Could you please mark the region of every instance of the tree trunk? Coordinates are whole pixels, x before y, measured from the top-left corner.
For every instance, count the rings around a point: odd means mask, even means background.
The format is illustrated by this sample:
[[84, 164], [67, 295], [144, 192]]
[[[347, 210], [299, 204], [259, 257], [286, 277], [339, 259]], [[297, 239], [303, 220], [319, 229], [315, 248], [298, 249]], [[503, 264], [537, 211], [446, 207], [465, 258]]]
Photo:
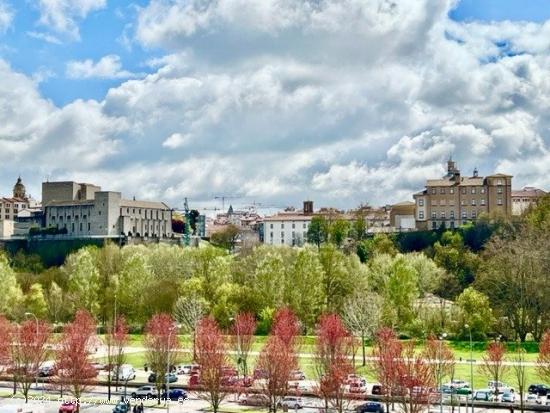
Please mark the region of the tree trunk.
[[361, 336], [362, 346], [362, 366], [366, 366], [366, 357], [365, 340], [365, 336], [364, 331]]

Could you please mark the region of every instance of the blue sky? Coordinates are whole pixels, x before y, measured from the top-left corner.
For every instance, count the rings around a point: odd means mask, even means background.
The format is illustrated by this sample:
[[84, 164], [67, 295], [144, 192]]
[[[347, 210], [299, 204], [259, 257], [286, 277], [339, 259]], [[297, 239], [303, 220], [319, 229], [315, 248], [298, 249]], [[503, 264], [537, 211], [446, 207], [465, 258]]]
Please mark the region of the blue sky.
[[212, 194], [242, 194], [248, 201], [299, 205], [306, 196], [318, 201], [317, 205], [352, 207], [360, 203], [381, 204], [411, 200], [411, 194], [422, 188], [426, 179], [444, 174], [444, 163], [451, 153], [466, 174], [477, 166], [481, 174], [500, 172], [514, 174], [514, 186], [533, 185], [550, 189], [550, 53], [550, 0], [463, 0], [453, 8], [454, 0], [0, 0], [0, 195], [8, 194], [16, 176], [21, 174], [30, 191], [37, 195], [43, 178], [92, 182], [142, 198], [158, 198], [179, 206], [185, 197], [206, 206], [218, 205]]

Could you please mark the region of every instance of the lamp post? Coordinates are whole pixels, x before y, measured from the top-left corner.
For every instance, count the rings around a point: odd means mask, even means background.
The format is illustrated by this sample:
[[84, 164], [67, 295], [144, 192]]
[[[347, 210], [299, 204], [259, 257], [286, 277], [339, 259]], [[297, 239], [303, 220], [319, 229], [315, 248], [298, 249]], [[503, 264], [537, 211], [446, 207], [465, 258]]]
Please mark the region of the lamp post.
[[[29, 317], [30, 316], [34, 317], [35, 321], [35, 339], [38, 340], [39, 330], [39, 321], [37, 317], [34, 313], [30, 312], [25, 312], [25, 317]], [[38, 388], [38, 372], [36, 372], [35, 380], [35, 384], [37, 390]]]
[[473, 373], [473, 348], [472, 333], [471, 328], [472, 327], [465, 323], [464, 327], [469, 330], [469, 335], [470, 357], [470, 383], [472, 399], [471, 404], [471, 413], [474, 413], [474, 394]]

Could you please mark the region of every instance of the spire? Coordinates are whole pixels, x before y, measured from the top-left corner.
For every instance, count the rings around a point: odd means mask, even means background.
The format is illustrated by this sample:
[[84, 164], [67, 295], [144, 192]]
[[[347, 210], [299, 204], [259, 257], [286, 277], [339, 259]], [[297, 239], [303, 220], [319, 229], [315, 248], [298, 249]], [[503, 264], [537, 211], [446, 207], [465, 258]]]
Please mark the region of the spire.
[[22, 182], [21, 176], [19, 175], [16, 183], [13, 188], [13, 197], [16, 198], [26, 199], [26, 189], [23, 183]]

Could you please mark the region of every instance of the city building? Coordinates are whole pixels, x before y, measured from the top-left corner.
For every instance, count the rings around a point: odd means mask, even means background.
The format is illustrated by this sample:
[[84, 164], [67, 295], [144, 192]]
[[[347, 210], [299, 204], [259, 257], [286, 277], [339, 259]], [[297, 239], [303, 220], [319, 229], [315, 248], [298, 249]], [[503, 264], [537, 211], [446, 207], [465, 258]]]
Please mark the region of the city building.
[[29, 207], [33, 203], [32, 199], [28, 198], [27, 196], [25, 187], [20, 177], [19, 176], [16, 183], [13, 188], [12, 197], [8, 197], [0, 198], [0, 221], [7, 220], [14, 221], [20, 211]]
[[416, 223], [417, 229], [436, 229], [441, 227], [454, 228], [469, 221], [474, 221], [481, 215], [498, 215], [506, 217], [510, 217], [512, 213], [512, 176], [499, 173], [484, 177], [479, 176], [476, 169], [470, 177], [462, 176], [454, 161], [449, 160], [447, 164], [447, 174], [439, 179], [428, 179], [424, 190], [414, 195], [416, 207]]
[[415, 210], [415, 202], [406, 201], [392, 205], [390, 212], [390, 227], [395, 231], [411, 231], [416, 229]]
[[143, 201], [123, 199], [120, 192], [102, 191], [100, 187], [93, 184], [70, 182], [46, 182], [42, 184], [43, 197], [42, 201], [46, 228], [54, 227], [72, 237], [99, 237], [112, 238], [123, 237], [168, 238], [172, 236], [172, 211], [165, 203], [152, 201]]
[[546, 192], [540, 189], [532, 187], [525, 187], [520, 190], [512, 190], [512, 215], [521, 215], [527, 210], [531, 207], [536, 205], [541, 197], [546, 196]]
[[288, 208], [284, 211], [263, 219], [263, 226], [259, 236], [265, 244], [274, 245], [280, 245], [299, 246], [304, 244], [307, 240], [307, 234], [311, 220], [314, 216], [313, 209], [313, 201], [305, 201], [302, 210], [296, 210], [292, 208]]

